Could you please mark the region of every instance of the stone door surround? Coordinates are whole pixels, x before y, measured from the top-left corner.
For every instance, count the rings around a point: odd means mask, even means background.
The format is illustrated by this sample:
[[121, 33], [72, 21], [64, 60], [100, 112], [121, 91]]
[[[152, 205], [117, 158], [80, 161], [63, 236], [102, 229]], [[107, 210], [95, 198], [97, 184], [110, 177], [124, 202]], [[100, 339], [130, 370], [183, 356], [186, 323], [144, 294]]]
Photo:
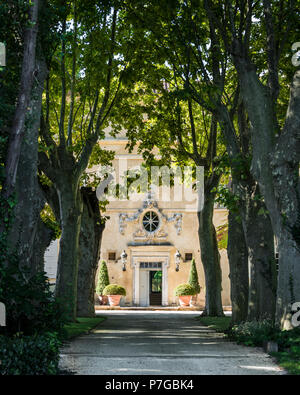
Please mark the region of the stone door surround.
[[162, 278], [162, 306], [168, 306], [168, 269], [170, 265], [170, 252], [175, 248], [168, 246], [166, 249], [165, 245], [162, 251], [162, 246], [141, 246], [137, 247], [130, 247], [131, 253], [131, 266], [133, 270], [133, 305], [138, 306], [140, 305], [140, 262], [161, 262]]

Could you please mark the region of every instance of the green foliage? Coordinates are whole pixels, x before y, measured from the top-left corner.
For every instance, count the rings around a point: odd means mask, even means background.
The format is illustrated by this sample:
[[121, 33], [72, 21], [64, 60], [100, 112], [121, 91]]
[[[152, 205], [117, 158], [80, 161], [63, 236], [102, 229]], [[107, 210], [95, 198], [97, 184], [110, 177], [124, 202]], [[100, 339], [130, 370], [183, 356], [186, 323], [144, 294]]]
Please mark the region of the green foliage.
[[296, 375], [300, 375], [300, 337], [299, 335], [297, 341], [298, 345], [293, 345], [294, 341], [291, 343], [290, 347], [287, 348], [286, 351], [282, 351], [274, 354], [280, 366], [286, 369], [289, 373], [290, 374]]
[[248, 321], [232, 327], [228, 337], [240, 343], [250, 346], [262, 346], [265, 341], [271, 340], [275, 341], [280, 330], [274, 325], [273, 321], [267, 320], [263, 320], [259, 321]]
[[298, 327], [288, 331], [286, 330], [282, 330], [271, 321], [267, 320], [260, 321], [254, 321], [242, 323], [231, 328], [228, 332], [228, 336], [230, 339], [248, 346], [263, 346], [266, 341], [275, 341], [278, 345], [278, 352], [273, 354], [279, 364], [292, 374], [300, 374], [300, 328]]
[[239, 197], [233, 193], [229, 189], [226, 185], [220, 184], [217, 188], [216, 202], [225, 207], [229, 210], [234, 213], [238, 216], [238, 207]]
[[46, 204], [42, 211], [41, 210], [40, 216], [44, 224], [53, 231], [53, 239], [55, 240], [60, 238], [61, 234], [61, 229], [54, 215], [52, 210], [48, 204]]
[[23, 336], [19, 334], [11, 338], [4, 336], [0, 336], [0, 375], [55, 375], [58, 373], [59, 351], [62, 344], [56, 333], [46, 332], [42, 334], [37, 334], [30, 336]]
[[55, 299], [53, 294], [50, 290], [50, 285], [44, 273], [32, 274], [29, 269], [21, 268], [11, 261], [9, 267], [2, 271], [0, 290], [0, 301], [5, 304], [7, 313], [7, 327], [0, 329], [8, 335], [12, 335], [21, 332], [28, 336], [40, 332], [52, 331], [60, 333], [65, 322], [62, 311], [59, 304]]
[[110, 284], [109, 279], [108, 271], [106, 262], [103, 260], [100, 265], [98, 280], [97, 284], [96, 291], [98, 295], [102, 295], [103, 293], [104, 288]]
[[251, 346], [263, 346], [264, 341], [273, 341], [277, 342], [280, 350], [284, 349], [291, 346], [300, 345], [300, 328], [295, 328], [290, 331], [282, 330], [271, 321], [269, 320], [262, 320], [260, 321], [255, 321], [245, 322], [238, 325], [232, 327], [228, 335], [232, 339], [240, 343]]
[[225, 249], [227, 248], [228, 238], [228, 224], [226, 224], [218, 227], [217, 226], [216, 233], [217, 233], [218, 249]]
[[126, 296], [126, 292], [125, 288], [119, 285], [115, 284], [111, 284], [107, 286], [106, 286], [103, 291], [103, 295], [119, 295]]
[[[221, 130], [217, 127], [211, 131], [209, 126], [212, 120], [211, 114], [205, 107], [200, 105], [208, 95], [214, 95], [219, 88], [205, 85], [200, 81], [199, 60], [195, 54], [199, 48], [199, 43], [204, 33], [209, 34], [208, 24], [199, 5], [177, 1], [172, 2], [172, 6], [167, 2], [150, 1], [146, 3], [138, 0], [129, 3], [127, 8], [129, 21], [133, 26], [132, 38], [139, 53], [138, 57], [134, 58], [131, 68], [135, 70], [136, 85], [128, 95], [129, 99], [121, 104], [120, 116], [124, 119], [130, 150], [137, 146], [147, 163], [153, 165], [174, 165], [182, 167], [186, 166], [205, 165], [205, 175], [209, 176], [214, 172], [221, 172], [221, 163], [224, 156], [224, 145], [219, 137]], [[153, 147], [157, 148], [161, 160], [155, 160], [153, 153]], [[200, 58], [205, 57], [206, 64], [208, 54], [201, 50]], [[208, 39], [203, 48], [208, 44]]]
[[[7, 218], [4, 232], [0, 233], [1, 254], [0, 259], [0, 301], [5, 304], [7, 316], [7, 327], [0, 327], [0, 375], [11, 375], [58, 374], [59, 349], [61, 344], [59, 338], [63, 332], [64, 320], [60, 306], [50, 290], [50, 285], [44, 273], [33, 274], [29, 268], [19, 266], [18, 258], [9, 250], [7, 240], [7, 231], [12, 220], [12, 213], [13, 201], [7, 206], [11, 211], [4, 214]], [[0, 197], [0, 208], [2, 213], [5, 206]]]
[[[0, 195], [0, 214], [6, 218], [4, 231], [0, 233], [0, 245], [1, 249], [0, 262], [0, 301], [5, 304], [7, 316], [7, 326], [0, 328], [0, 375], [53, 374], [57, 374], [58, 368], [60, 342], [59, 338], [63, 331], [64, 321], [60, 306], [55, 300], [45, 273], [33, 274], [29, 268], [21, 267], [15, 254], [8, 249], [7, 235], [12, 219], [12, 210], [15, 203], [12, 198], [6, 203]], [[4, 207], [9, 208], [6, 212]]]
[[[43, 113], [48, 122], [47, 127], [41, 134], [40, 145], [39, 149], [49, 157], [53, 157], [61, 140], [66, 139], [67, 143], [67, 154], [74, 162], [75, 168], [79, 161], [81, 166], [80, 176], [87, 166], [91, 167], [96, 164], [108, 165], [114, 156], [114, 152], [103, 150], [96, 141], [105, 138], [104, 130], [109, 124], [110, 118], [114, 112], [114, 108], [122, 94], [122, 76], [131, 56], [128, 50], [130, 29], [124, 23], [123, 16], [118, 3], [113, 0], [89, 0], [88, 5], [83, 1], [71, 1], [63, 5], [61, 1], [52, 3], [50, 9], [46, 9], [46, 16], [56, 15], [52, 22], [53, 26], [48, 35], [44, 31], [43, 44], [46, 53], [51, 47], [48, 64], [49, 74], [48, 89], [45, 93], [43, 105]], [[93, 186], [98, 185], [99, 181], [94, 173], [82, 176], [81, 182]], [[58, 125], [57, 115], [60, 111], [62, 105], [65, 112]], [[64, 88], [68, 94], [68, 101], [62, 93]], [[116, 20], [114, 25], [114, 11], [116, 11]], [[44, 138], [44, 133], [48, 133], [48, 138]], [[84, 152], [84, 161], [81, 159]]]
[[185, 283], [177, 286], [174, 291], [175, 296], [180, 296], [193, 295], [197, 294], [197, 293], [194, 287], [187, 283]]
[[198, 293], [199, 295], [201, 288], [199, 282], [197, 269], [196, 266], [195, 260], [193, 257], [190, 270], [188, 282], [194, 289], [197, 295]]

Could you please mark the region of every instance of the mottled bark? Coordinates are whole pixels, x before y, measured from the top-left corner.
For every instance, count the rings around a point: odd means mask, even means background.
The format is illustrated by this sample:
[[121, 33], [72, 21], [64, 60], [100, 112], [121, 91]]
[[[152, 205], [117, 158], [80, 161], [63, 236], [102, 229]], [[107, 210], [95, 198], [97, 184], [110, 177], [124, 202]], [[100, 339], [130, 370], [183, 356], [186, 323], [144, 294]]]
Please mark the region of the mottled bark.
[[213, 219], [215, 193], [211, 190], [218, 185], [219, 180], [219, 176], [214, 174], [206, 180], [205, 185], [204, 203], [203, 208], [198, 214], [198, 220], [199, 226], [198, 230], [201, 252], [201, 258], [205, 275], [205, 286], [206, 290], [205, 309], [202, 315], [215, 316], [222, 316], [223, 314], [221, 293], [222, 289], [222, 276], [220, 262], [220, 253], [219, 255], [215, 226], [214, 228]]
[[248, 320], [267, 318], [274, 319], [276, 295], [276, 282], [277, 278], [276, 274], [274, 244], [274, 235], [270, 219], [264, 203], [261, 199], [258, 186], [249, 173], [247, 177], [243, 176], [243, 179], [233, 179], [232, 188], [235, 195], [239, 198], [236, 204], [244, 232], [244, 239], [247, 247], [249, 284], [248, 313]]
[[20, 85], [16, 108], [11, 131], [5, 166], [5, 180], [2, 191], [1, 193], [4, 199], [7, 199], [13, 194], [16, 181], [19, 162], [20, 158], [21, 148], [25, 130], [25, 121], [28, 114], [28, 108], [32, 95], [32, 90], [34, 79], [34, 72], [36, 64], [36, 45], [38, 29], [37, 23], [38, 19], [39, 1], [35, 0], [33, 4], [30, 7], [28, 23], [24, 36], [24, 50]]
[[231, 293], [232, 313], [232, 324], [237, 324], [247, 320], [248, 312], [249, 283], [248, 262], [248, 251], [245, 239], [243, 226], [242, 225], [241, 218], [238, 218], [236, 213], [229, 212], [228, 219], [228, 243], [227, 250], [230, 274]]
[[71, 174], [66, 171], [65, 177], [60, 176], [57, 187], [60, 210], [60, 220], [62, 231], [60, 242], [55, 294], [64, 307], [66, 318], [71, 321], [75, 321], [77, 309], [77, 283], [78, 275], [79, 253], [79, 237], [81, 221], [82, 206], [82, 202], [79, 189], [73, 179]]
[[284, 328], [290, 328], [291, 312], [291, 305], [295, 302], [300, 302], [300, 187], [299, 172], [300, 150], [300, 69], [295, 74], [292, 82], [289, 106], [287, 112], [284, 128], [276, 143], [271, 162], [271, 166], [274, 183], [274, 190], [279, 210], [278, 214], [281, 220], [281, 225], [277, 233], [279, 257], [279, 265], [276, 314], [277, 320]]
[[274, 236], [269, 215], [267, 214], [265, 206], [263, 203], [255, 200], [255, 194], [249, 197], [249, 199], [241, 210], [244, 229], [244, 233], [248, 250], [249, 274], [249, 297], [248, 320], [274, 319], [275, 315], [276, 293], [276, 279], [277, 281], [276, 271], [274, 245]]
[[100, 254], [102, 235], [105, 225], [101, 218], [99, 207], [99, 202], [96, 196], [96, 192], [89, 188], [81, 188], [83, 204], [83, 211], [81, 221], [81, 226], [79, 242], [79, 251], [80, 255], [78, 272], [77, 293], [77, 316], [82, 317], [93, 317], [95, 314], [95, 299], [95, 278]]
[[237, 206], [244, 230], [244, 238], [248, 249], [249, 279], [249, 299], [248, 320], [267, 318], [274, 318], [275, 310], [276, 286], [276, 278], [274, 246], [274, 236], [269, 215], [259, 193], [258, 185], [251, 174], [248, 161], [249, 155], [249, 148], [251, 141], [250, 131], [246, 116], [244, 105], [241, 103], [237, 110], [238, 119], [239, 139], [238, 139], [228, 111], [224, 105], [220, 104], [218, 110], [219, 117], [226, 141], [227, 148], [232, 164], [232, 189], [235, 196], [238, 197]]
[[39, 187], [37, 177], [38, 155], [38, 135], [40, 120], [42, 97], [44, 83], [47, 73], [47, 69], [44, 61], [37, 61], [36, 68], [37, 73], [31, 101], [27, 110], [27, 121], [20, 156], [16, 182], [15, 186], [16, 200], [17, 202], [14, 208], [13, 215], [13, 222], [8, 237], [10, 248], [17, 254], [20, 265], [28, 267], [32, 265], [33, 256], [35, 248], [35, 241], [39, 230], [40, 212], [45, 203], [45, 199]]
[[276, 320], [283, 328], [291, 328], [291, 303], [300, 300], [300, 253], [299, 242], [295, 236], [299, 230], [298, 220], [300, 207], [299, 180], [300, 139], [299, 135], [300, 125], [299, 113], [300, 109], [300, 71], [296, 71], [291, 89], [291, 95], [285, 125], [281, 134], [276, 138], [275, 131], [277, 130], [272, 100], [269, 90], [260, 82], [253, 65], [238, 54], [239, 50], [237, 42], [233, 54], [241, 85], [241, 91], [250, 120], [253, 150], [252, 170], [254, 177], [258, 182], [271, 218], [272, 226], [277, 239], [279, 255], [279, 267], [277, 293]]
[[32, 273], [43, 272], [45, 269], [45, 263], [44, 258], [46, 250], [49, 246], [54, 237], [54, 231], [45, 225], [40, 217], [37, 226], [37, 230], [34, 241], [34, 245], [32, 253], [31, 263]]

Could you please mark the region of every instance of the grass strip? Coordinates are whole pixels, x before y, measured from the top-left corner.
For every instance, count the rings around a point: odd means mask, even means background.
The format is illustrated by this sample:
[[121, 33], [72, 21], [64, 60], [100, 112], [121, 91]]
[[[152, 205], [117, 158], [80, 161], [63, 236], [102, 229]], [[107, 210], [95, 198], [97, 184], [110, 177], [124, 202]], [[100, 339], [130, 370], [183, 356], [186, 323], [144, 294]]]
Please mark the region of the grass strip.
[[278, 343], [279, 348], [279, 352], [270, 354], [275, 358], [278, 365], [285, 369], [290, 375], [300, 375], [300, 332], [299, 328], [289, 331], [271, 330], [266, 324], [262, 323], [260, 328], [257, 323], [251, 327], [251, 323], [244, 323], [237, 326], [239, 328], [238, 332], [234, 331], [227, 331], [230, 329], [231, 317], [200, 317], [196, 318], [204, 325], [218, 332], [225, 332], [230, 340], [237, 342], [239, 344], [243, 344], [247, 346], [254, 346], [263, 347], [263, 342], [270, 341], [274, 341]]
[[231, 320], [231, 317], [201, 317], [200, 315], [199, 319], [201, 323], [209, 328], [217, 331], [218, 332], [223, 332], [229, 329]]
[[99, 317], [89, 318], [77, 317], [77, 322], [71, 323], [66, 324], [64, 327], [65, 337], [64, 335], [65, 340], [69, 340], [82, 334], [83, 334], [87, 333], [93, 329], [99, 324], [107, 318], [105, 317]]

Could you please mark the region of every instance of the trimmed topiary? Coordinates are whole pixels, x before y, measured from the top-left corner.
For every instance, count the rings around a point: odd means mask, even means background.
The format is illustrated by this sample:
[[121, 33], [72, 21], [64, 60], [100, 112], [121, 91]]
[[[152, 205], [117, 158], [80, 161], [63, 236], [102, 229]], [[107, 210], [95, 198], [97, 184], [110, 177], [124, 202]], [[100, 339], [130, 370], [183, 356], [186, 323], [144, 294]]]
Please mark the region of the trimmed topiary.
[[181, 284], [176, 287], [174, 292], [175, 294], [175, 296], [182, 296], [195, 295], [196, 293], [195, 289], [189, 284], [187, 283], [183, 283], [185, 284]]
[[103, 291], [103, 295], [119, 295], [126, 296], [126, 292], [125, 288], [119, 285], [115, 284], [111, 284], [107, 286], [106, 286]]
[[195, 261], [195, 260], [193, 257], [190, 270], [188, 283], [195, 289], [197, 295], [198, 293], [199, 295], [201, 288], [199, 284], [198, 275], [196, 266]]
[[103, 260], [100, 265], [98, 280], [96, 291], [98, 295], [103, 295], [103, 292], [104, 288], [110, 284], [109, 279], [108, 271], [107, 266], [105, 261]]

